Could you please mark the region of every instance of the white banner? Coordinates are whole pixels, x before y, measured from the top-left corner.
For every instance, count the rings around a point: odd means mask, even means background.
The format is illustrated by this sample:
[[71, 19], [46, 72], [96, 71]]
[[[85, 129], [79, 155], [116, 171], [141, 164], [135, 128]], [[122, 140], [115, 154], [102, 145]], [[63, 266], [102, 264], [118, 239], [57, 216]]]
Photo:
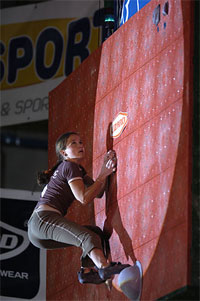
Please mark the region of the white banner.
[[51, 1], [1, 10], [1, 18], [0, 65], [1, 113], [1, 126], [34, 121], [48, 119], [48, 93], [58, 85], [67, 76], [75, 69], [79, 66], [82, 61], [98, 48], [100, 43], [99, 38], [102, 25], [98, 17], [104, 1], [95, 0], [91, 1], [78, 0], [80, 1]]

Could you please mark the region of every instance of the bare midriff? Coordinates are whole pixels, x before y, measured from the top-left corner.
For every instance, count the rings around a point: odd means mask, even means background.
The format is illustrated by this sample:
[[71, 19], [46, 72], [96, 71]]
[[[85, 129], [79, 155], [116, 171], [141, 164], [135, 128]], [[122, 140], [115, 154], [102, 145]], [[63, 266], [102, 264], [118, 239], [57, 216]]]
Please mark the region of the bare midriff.
[[54, 211], [59, 213], [60, 214], [62, 213], [57, 209], [50, 206], [46, 204], [43, 204], [39, 206], [36, 210], [37, 211]]

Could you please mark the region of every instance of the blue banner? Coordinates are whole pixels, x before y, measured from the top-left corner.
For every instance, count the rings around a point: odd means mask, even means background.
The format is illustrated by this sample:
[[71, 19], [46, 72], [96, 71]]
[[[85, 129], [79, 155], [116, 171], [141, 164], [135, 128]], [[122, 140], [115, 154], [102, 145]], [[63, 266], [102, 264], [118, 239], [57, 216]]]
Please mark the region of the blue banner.
[[148, 3], [152, 0], [126, 0], [123, 2], [123, 6], [121, 15], [120, 26], [121, 26], [136, 13], [141, 9]]

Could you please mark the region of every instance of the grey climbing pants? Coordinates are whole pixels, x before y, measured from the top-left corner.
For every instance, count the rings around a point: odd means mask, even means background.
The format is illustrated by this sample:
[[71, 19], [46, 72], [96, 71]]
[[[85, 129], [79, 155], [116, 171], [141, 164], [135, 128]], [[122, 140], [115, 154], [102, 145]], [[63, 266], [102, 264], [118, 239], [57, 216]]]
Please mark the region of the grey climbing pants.
[[68, 220], [64, 217], [58, 213], [53, 211], [39, 211], [35, 210], [31, 216], [28, 222], [28, 236], [33, 245], [39, 248], [46, 249], [53, 249], [64, 248], [74, 246], [82, 248], [83, 253], [81, 258], [82, 262], [82, 266], [91, 266], [92, 261], [87, 255], [91, 250], [95, 248], [102, 249], [102, 244], [100, 236], [94, 232], [87, 228], [87, 226], [82, 226]]

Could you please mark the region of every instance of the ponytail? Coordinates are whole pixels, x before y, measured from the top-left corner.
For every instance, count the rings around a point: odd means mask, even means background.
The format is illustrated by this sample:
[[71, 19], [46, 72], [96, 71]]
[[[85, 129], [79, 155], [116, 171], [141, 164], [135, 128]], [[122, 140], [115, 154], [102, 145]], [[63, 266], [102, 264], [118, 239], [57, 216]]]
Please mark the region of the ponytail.
[[49, 183], [50, 179], [54, 172], [57, 168], [62, 162], [61, 160], [59, 161], [50, 169], [42, 171], [39, 171], [37, 175], [37, 182], [39, 186], [45, 185]]
[[63, 162], [63, 158], [60, 152], [61, 150], [65, 149], [67, 140], [71, 135], [79, 135], [75, 132], [67, 132], [59, 137], [56, 142], [55, 146], [56, 154], [58, 158], [58, 160], [56, 164], [50, 169], [43, 171], [39, 171], [37, 175], [37, 182], [40, 186], [48, 184], [52, 175], [59, 165]]

